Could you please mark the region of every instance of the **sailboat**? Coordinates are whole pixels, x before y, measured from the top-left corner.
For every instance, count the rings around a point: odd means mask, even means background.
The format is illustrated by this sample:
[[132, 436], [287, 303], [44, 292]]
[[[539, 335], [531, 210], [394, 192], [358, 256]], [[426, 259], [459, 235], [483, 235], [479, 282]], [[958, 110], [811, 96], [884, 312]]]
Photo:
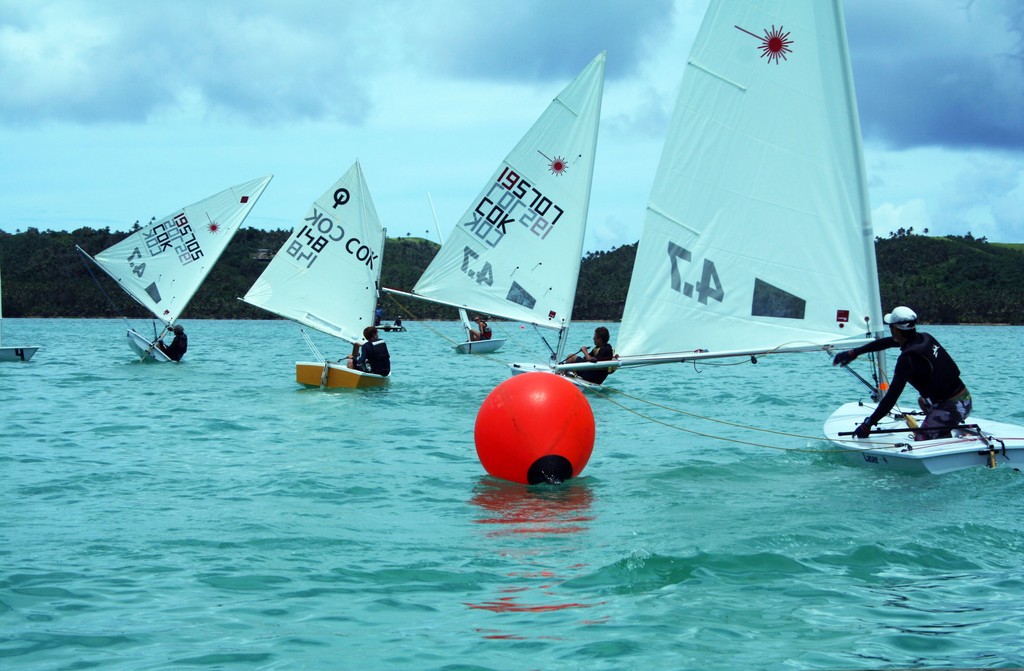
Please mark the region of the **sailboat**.
[[15, 361], [28, 362], [31, 358], [40, 347], [38, 346], [2, 346], [2, 289], [0, 289], [0, 362]]
[[[459, 306], [458, 311], [461, 323], [467, 339], [452, 346], [455, 352], [461, 354], [489, 354], [498, 351], [505, 343], [507, 339], [494, 337], [473, 339], [471, 334], [474, 330], [473, 324], [465, 308]], [[440, 229], [432, 200], [428, 193], [428, 198], [435, 227], [443, 245], [443, 235]]]
[[[620, 328], [614, 368], [734, 357], [755, 358], [767, 354], [848, 349], [885, 336], [860, 129], [840, 0], [775, 0], [756, 3], [712, 0], [691, 50], [652, 188]], [[861, 421], [874, 407], [854, 405], [857, 410], [844, 406], [826, 425], [826, 435], [844, 449], [864, 451], [864, 464], [922, 468], [931, 441], [917, 441], [912, 450], [904, 449], [905, 439], [858, 441], [837, 435], [836, 427], [852, 432], [851, 415]], [[973, 419], [987, 435], [1006, 436], [1006, 427]], [[981, 464], [977, 439], [956, 439]], [[886, 380], [884, 358], [878, 358], [879, 386]], [[596, 364], [558, 365], [559, 370], [584, 369]], [[877, 446], [887, 451], [885, 461], [871, 453]], [[1022, 457], [1007, 451], [999, 459], [1017, 461]]]
[[[281, 249], [242, 299], [252, 305], [352, 344], [362, 341], [364, 328], [373, 325], [386, 234], [372, 201], [360, 164], [357, 160], [346, 173], [312, 204]], [[326, 360], [303, 330], [306, 340], [317, 360], [296, 362], [296, 382], [308, 386], [322, 388], [364, 388], [385, 386], [388, 377], [348, 367], [345, 357], [332, 361]]]
[[77, 246], [78, 251], [92, 261], [117, 282], [120, 287], [164, 324], [163, 328], [155, 338], [149, 338], [130, 328], [127, 333], [128, 344], [142, 361], [168, 362], [172, 360], [157, 346], [185, 309], [271, 180], [272, 174], [230, 188], [157, 219], [93, 257]]
[[[605, 53], [601, 53], [557, 96], [487, 180], [410, 293], [387, 289], [390, 293], [422, 299], [470, 311], [559, 331], [558, 354], [563, 348], [574, 301], [589, 203], [604, 80]], [[456, 351], [485, 352], [490, 340], [456, 344]], [[464, 327], [469, 328], [467, 316], [463, 313]]]

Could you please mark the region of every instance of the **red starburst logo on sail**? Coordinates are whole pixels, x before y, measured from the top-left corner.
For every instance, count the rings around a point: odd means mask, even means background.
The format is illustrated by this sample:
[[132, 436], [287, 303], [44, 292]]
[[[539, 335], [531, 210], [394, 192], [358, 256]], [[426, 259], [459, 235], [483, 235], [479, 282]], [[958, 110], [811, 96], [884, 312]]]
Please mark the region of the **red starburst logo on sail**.
[[549, 161], [549, 169], [552, 174], [559, 176], [565, 173], [568, 168], [567, 160], [565, 158], [556, 155], [553, 159], [539, 150], [538, 153], [543, 157]]
[[211, 221], [207, 226], [208, 232], [215, 234], [219, 231], [219, 223]]
[[786, 54], [793, 53], [789, 46], [793, 44], [793, 40], [789, 39], [790, 32], [783, 32], [783, 26], [776, 28], [773, 24], [770, 30], [765, 29], [763, 37], [738, 26], [734, 26], [739, 30], [758, 39], [761, 43], [760, 49], [762, 58], [767, 58], [769, 63], [774, 62], [778, 64], [779, 60], [787, 60]]

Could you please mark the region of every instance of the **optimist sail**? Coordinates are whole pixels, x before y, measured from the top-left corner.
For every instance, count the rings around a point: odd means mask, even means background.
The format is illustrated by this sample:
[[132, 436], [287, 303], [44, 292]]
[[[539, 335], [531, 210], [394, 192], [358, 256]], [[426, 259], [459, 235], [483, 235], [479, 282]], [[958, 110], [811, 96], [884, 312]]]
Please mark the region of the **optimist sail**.
[[242, 299], [248, 303], [301, 324], [352, 343], [361, 341], [363, 328], [374, 323], [374, 310], [377, 302], [385, 233], [373, 203], [358, 160], [338, 181], [314, 201], [281, 249]]
[[549, 328], [563, 328], [569, 323], [575, 296], [591, 190], [604, 79], [605, 53], [601, 53], [558, 95], [487, 180], [412, 291], [416, 297]]
[[685, 66], [681, 88], [651, 192], [617, 344], [622, 366], [721, 356], [815, 349], [834, 343], [846, 347], [882, 331], [881, 308], [858, 116], [840, 0], [712, 0]]
[[183, 207], [135, 232], [120, 242], [98, 254], [93, 260], [128, 293], [168, 326], [177, 320], [239, 228], [273, 177], [269, 175], [237, 185], [196, 203]]

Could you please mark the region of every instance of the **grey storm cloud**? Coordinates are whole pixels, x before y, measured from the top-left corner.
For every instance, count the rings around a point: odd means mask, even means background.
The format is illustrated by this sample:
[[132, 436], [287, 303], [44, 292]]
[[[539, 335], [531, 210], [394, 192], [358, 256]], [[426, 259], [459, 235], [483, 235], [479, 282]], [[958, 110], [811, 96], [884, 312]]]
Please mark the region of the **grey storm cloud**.
[[212, 3], [190, 0], [156, 4], [120, 1], [88, 3], [65, 0], [31, 3], [0, 0], [0, 87], [5, 93], [0, 120], [24, 124], [49, 119], [78, 122], [141, 122], [166, 109], [182, 109], [260, 123], [288, 119], [332, 119], [358, 124], [370, 114], [370, 90], [375, 74], [406, 62], [433, 76], [503, 81], [556, 79], [573, 74], [602, 49], [614, 54], [608, 76], [630, 71], [642, 56], [644, 40], [670, 24], [671, 0], [652, 0], [636, 5], [611, 0], [554, 2], [524, 0], [514, 5], [437, 0], [425, 6], [408, 0], [372, 4], [296, 1], [284, 4], [274, 2]]
[[[619, 0], [520, 0], [515, 4], [453, 0], [392, 0], [376, 3], [252, 0], [245, 3], [181, 0], [165, 3], [0, 0], [0, 122], [29, 124], [53, 120], [83, 123], [142, 122], [166, 112], [242, 120], [258, 124], [295, 120], [336, 120], [359, 126], [371, 115], [375, 82], [395, 69], [411, 70], [421, 76], [507, 83], [565, 81], [602, 50], [607, 51], [609, 81], [636, 75], [674, 29], [683, 8], [690, 9], [701, 0], [653, 0], [626, 3]], [[1024, 8], [1018, 0], [857, 0], [844, 2], [864, 137], [897, 149], [923, 146], [1024, 148]], [[643, 118], [644, 100], [637, 100], [638, 118]]]
[[877, 0], [846, 3], [848, 32], [864, 137], [879, 140], [896, 149], [926, 146], [1001, 148], [1024, 149], [1024, 24], [1024, 10], [1017, 0], [977, 0], [973, 2], [951, 2], [940, 11], [932, 0], [910, 0], [898, 3]]
[[600, 51], [608, 51], [607, 76], [613, 79], [634, 73], [637, 65], [647, 55], [645, 50], [672, 28], [674, 6], [672, 0], [645, 0], [641, 2], [623, 2], [619, 0], [523, 0], [511, 5], [500, 3], [463, 3], [459, 17], [453, 20], [441, 39], [423, 43], [428, 57], [447, 71], [460, 76], [505, 81], [558, 80], [573, 76]]
[[368, 94], [352, 73], [361, 65], [345, 51], [353, 38], [341, 13], [314, 21], [301, 2], [284, 12], [265, 11], [272, 5], [257, 3], [207, 3], [187, 1], [168, 3], [22, 3], [0, 2], [0, 87], [5, 93], [0, 118], [11, 123], [50, 119], [79, 122], [142, 121], [165, 108], [190, 107], [259, 122], [287, 118], [312, 119], [331, 117], [357, 122], [369, 109]]

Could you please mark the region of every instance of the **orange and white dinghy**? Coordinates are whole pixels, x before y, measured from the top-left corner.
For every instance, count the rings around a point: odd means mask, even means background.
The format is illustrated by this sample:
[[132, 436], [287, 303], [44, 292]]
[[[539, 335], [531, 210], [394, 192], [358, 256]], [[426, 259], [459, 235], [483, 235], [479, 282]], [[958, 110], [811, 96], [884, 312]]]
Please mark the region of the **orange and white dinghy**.
[[327, 389], [359, 389], [385, 386], [390, 376], [383, 376], [356, 369], [348, 368], [345, 360], [334, 362], [296, 362], [296, 381], [302, 385]]
[[[344, 175], [312, 204], [281, 249], [241, 300], [352, 345], [363, 341], [363, 329], [374, 324], [374, 314], [378, 299], [382, 257], [386, 234], [371, 199], [360, 165], [357, 160]], [[301, 330], [316, 360], [295, 362], [296, 382], [305, 386], [326, 389], [355, 389], [381, 387], [388, 383], [390, 376], [348, 367], [347, 348], [343, 356], [329, 360], [321, 353], [307, 331]]]

